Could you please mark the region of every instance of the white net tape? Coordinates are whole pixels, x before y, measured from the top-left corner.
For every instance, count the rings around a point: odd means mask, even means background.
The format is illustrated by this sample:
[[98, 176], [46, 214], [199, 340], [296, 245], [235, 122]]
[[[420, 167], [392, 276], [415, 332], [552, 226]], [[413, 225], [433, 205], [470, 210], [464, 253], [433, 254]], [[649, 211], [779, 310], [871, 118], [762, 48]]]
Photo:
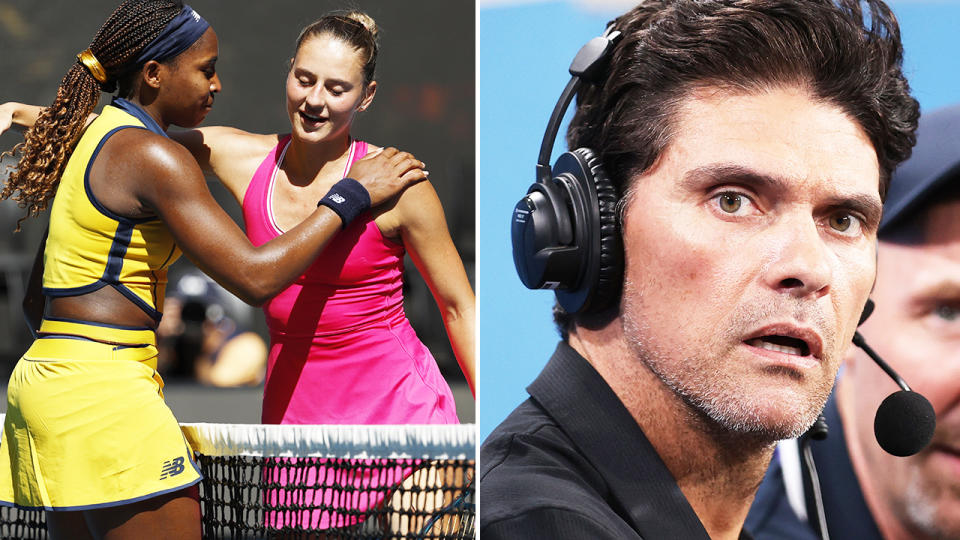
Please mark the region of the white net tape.
[[190, 446], [199, 453], [214, 456], [299, 457], [320, 457], [366, 459], [379, 458], [476, 459], [476, 428], [473, 424], [454, 425], [275, 425], [215, 424], [180, 424]]
[[[192, 449], [197, 452], [212, 456], [295, 457], [315, 457], [369, 459], [381, 458], [398, 459], [406, 458], [423, 459], [476, 459], [476, 426], [472, 424], [442, 425], [285, 425], [251, 424], [183, 423], [180, 428]], [[0, 413], [0, 424], [4, 422], [5, 414]]]

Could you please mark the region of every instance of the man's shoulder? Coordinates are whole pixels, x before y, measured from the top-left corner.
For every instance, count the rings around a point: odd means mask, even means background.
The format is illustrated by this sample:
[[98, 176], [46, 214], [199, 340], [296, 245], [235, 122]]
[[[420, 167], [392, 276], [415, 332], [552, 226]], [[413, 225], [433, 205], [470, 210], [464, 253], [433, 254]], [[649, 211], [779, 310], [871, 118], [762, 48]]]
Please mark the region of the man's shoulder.
[[594, 467], [550, 416], [533, 399], [528, 399], [500, 424], [483, 443], [480, 453], [481, 465], [480, 477], [481, 527], [484, 536], [496, 537], [498, 530], [508, 536], [524, 530], [542, 535], [562, 525], [561, 531], [580, 530], [583, 534], [605, 532], [612, 538], [621, 538], [632, 531], [610, 506], [608, 487]]
[[481, 446], [481, 462], [480, 479], [482, 483], [489, 477], [495, 478], [509, 472], [511, 476], [515, 474], [529, 475], [533, 478], [541, 477], [544, 471], [536, 468], [545, 465], [553, 465], [560, 469], [579, 469], [589, 464], [587, 460], [577, 449], [573, 440], [564, 432], [550, 415], [532, 399], [527, 399], [512, 412], [487, 438]]
[[483, 442], [481, 446], [481, 467], [480, 474], [481, 482], [488, 473], [498, 471], [503, 462], [509, 458], [513, 461], [520, 456], [510, 454], [516, 443], [532, 438], [541, 437], [562, 439], [566, 438], [549, 414], [540, 407], [531, 399], [527, 399], [516, 408], [490, 434]]

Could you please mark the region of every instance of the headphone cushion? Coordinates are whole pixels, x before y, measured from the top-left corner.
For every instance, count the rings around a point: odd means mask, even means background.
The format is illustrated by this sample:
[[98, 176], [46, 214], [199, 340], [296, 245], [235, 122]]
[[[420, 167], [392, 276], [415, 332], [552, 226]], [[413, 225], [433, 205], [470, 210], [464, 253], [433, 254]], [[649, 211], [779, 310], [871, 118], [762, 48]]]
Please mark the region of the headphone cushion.
[[596, 188], [600, 227], [599, 242], [599, 268], [598, 277], [588, 300], [581, 312], [585, 314], [594, 314], [604, 311], [618, 302], [621, 294], [623, 274], [623, 249], [617, 210], [619, 198], [616, 189], [603, 169], [600, 158], [590, 148], [579, 148], [573, 151], [586, 163], [590, 176]]

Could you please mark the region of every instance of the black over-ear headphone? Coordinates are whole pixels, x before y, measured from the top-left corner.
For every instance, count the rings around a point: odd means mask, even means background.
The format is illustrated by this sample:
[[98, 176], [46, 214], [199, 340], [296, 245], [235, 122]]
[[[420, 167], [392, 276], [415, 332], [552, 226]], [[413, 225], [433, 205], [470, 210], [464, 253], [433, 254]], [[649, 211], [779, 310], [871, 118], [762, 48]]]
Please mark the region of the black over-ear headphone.
[[558, 303], [569, 313], [585, 314], [601, 312], [619, 298], [622, 281], [623, 251], [617, 216], [617, 191], [604, 172], [597, 154], [589, 148], [579, 148], [562, 154], [551, 169], [550, 156], [560, 123], [573, 97], [583, 83], [595, 84], [602, 81], [610, 55], [621, 34], [608, 29], [607, 33], [590, 41], [580, 49], [569, 68], [572, 76], [555, 107], [545, 132], [536, 166], [537, 182], [530, 187], [526, 196], [515, 206], [511, 226], [514, 262], [521, 281], [530, 289], [555, 289]]

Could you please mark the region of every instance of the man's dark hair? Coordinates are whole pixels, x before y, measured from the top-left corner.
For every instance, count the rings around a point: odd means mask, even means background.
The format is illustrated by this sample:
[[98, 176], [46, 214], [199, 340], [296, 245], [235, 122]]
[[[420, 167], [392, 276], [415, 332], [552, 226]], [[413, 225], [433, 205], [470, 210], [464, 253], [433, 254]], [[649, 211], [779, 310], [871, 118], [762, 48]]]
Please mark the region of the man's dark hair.
[[[908, 83], [902, 72], [902, 49], [899, 26], [891, 10], [880, 0], [648, 0], [613, 21], [613, 27], [624, 35], [612, 54], [605, 81], [595, 86], [585, 86], [579, 91], [576, 113], [568, 128], [567, 141], [569, 148], [590, 147], [597, 152], [621, 199], [620, 214], [631, 195], [628, 182], [651, 167], [673, 138], [679, 105], [695, 91], [709, 86], [748, 94], [791, 85], [807, 90], [813, 98], [840, 108], [860, 125], [876, 149], [881, 174], [879, 195], [884, 199], [892, 170], [910, 155], [919, 116], [918, 102], [910, 96]], [[574, 323], [594, 325], [609, 321], [618, 310], [587, 320], [569, 315], [557, 305], [553, 316], [564, 339]]]

